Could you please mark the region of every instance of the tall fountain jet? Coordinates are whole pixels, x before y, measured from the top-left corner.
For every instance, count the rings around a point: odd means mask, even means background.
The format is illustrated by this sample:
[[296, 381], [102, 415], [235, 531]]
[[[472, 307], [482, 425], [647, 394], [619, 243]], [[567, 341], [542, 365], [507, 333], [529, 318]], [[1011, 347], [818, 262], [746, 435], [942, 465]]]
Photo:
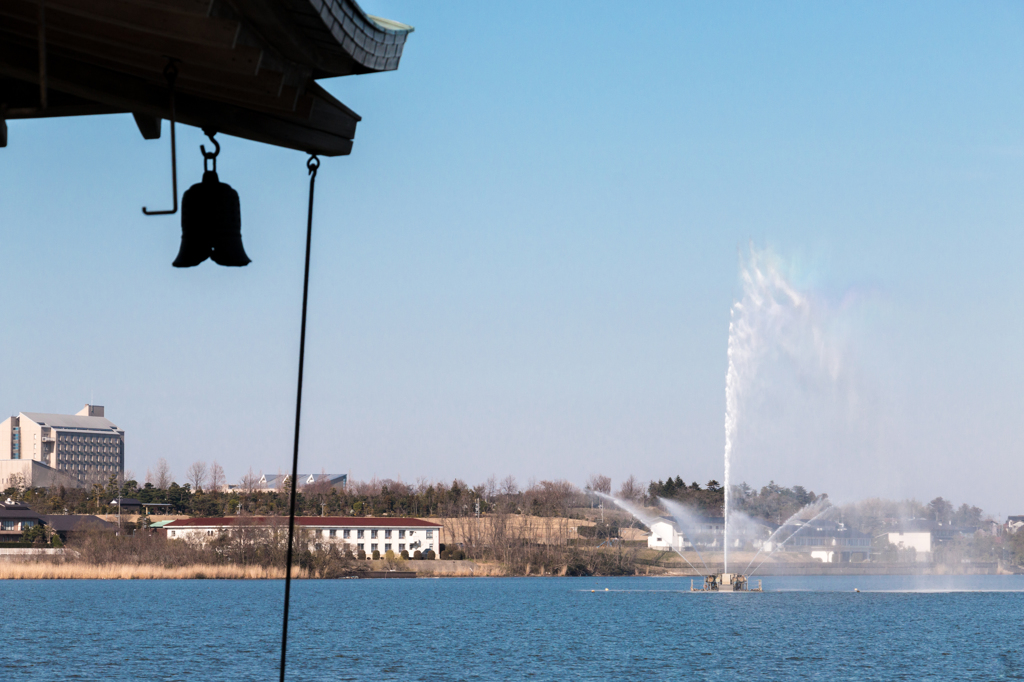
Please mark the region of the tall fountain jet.
[[724, 529], [723, 542], [725, 571], [728, 572], [730, 540], [730, 512], [732, 493], [732, 462], [744, 389], [750, 384], [767, 343], [778, 337], [789, 321], [804, 317], [808, 310], [808, 300], [794, 289], [776, 267], [769, 253], [757, 250], [751, 245], [748, 258], [741, 265], [741, 278], [743, 285], [743, 297], [732, 305], [728, 344], [728, 366], [726, 378], [726, 400], [724, 466]]

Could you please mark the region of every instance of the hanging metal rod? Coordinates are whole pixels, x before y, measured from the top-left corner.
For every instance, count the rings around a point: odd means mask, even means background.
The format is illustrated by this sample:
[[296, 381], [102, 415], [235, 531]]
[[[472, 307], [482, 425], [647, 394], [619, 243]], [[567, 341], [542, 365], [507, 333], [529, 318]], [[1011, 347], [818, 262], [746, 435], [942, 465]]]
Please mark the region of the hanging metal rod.
[[45, 0], [39, 0], [38, 5], [38, 42], [39, 64], [40, 106], [41, 111], [47, 109], [48, 104], [47, 85], [46, 42]]
[[178, 210], [177, 174], [176, 169], [176, 143], [175, 126], [176, 122], [174, 86], [178, 73], [175, 59], [169, 58], [163, 72], [169, 87], [171, 144], [172, 178], [173, 206], [171, 210], [151, 211], [144, 206], [141, 211], [147, 215], [164, 215], [175, 214]]

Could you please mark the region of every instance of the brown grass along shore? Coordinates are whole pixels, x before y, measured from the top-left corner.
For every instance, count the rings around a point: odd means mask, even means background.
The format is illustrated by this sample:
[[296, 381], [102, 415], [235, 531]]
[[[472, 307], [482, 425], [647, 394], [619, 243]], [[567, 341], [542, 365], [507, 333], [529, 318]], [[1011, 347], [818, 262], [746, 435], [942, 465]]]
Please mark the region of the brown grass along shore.
[[[148, 564], [91, 564], [71, 562], [13, 561], [0, 562], [0, 580], [27, 579], [204, 579], [284, 579], [284, 567], [268, 567], [249, 565], [208, 565], [200, 564], [172, 567]], [[293, 577], [308, 578], [306, 571], [297, 567], [293, 571]]]

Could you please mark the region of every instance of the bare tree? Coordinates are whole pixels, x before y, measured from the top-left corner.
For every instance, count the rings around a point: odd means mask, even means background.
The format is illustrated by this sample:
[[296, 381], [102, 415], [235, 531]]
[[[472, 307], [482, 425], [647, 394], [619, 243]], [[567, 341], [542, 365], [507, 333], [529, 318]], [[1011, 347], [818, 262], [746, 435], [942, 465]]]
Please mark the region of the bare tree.
[[210, 468], [210, 489], [214, 491], [219, 491], [224, 488], [226, 482], [226, 478], [223, 467], [218, 462], [214, 461]]
[[172, 481], [172, 476], [170, 468], [165, 458], [159, 458], [157, 464], [154, 484], [156, 488], [163, 489], [168, 489]]
[[499, 491], [499, 485], [495, 475], [491, 475], [487, 480], [485, 484], [484, 498], [490, 501], [493, 500]]
[[570, 482], [563, 480], [543, 481], [524, 492], [528, 508], [535, 510], [544, 516], [556, 516], [567, 517], [571, 508], [582, 506], [584, 502], [579, 490]]
[[125, 481], [129, 481], [136, 480], [137, 483], [134, 470], [128, 469], [123, 473], [122, 478], [122, 485]]
[[643, 496], [644, 491], [638, 479], [634, 475], [630, 475], [621, 485], [618, 494], [619, 498], [636, 502], [640, 501]]
[[317, 505], [321, 505], [321, 514], [325, 513], [322, 505], [326, 503], [332, 489], [329, 477], [323, 469], [319, 476], [314, 477], [314, 481], [303, 486], [302, 490], [305, 495], [315, 501]]
[[589, 477], [587, 486], [591, 491], [609, 494], [611, 493], [611, 481], [610, 477], [598, 474], [594, 474]]
[[514, 476], [510, 474], [503, 479], [500, 486], [500, 491], [502, 495], [513, 496], [519, 493], [518, 485]]
[[204, 488], [206, 484], [208, 476], [208, 465], [202, 461], [195, 461], [188, 469], [186, 475], [187, 480], [191, 483], [194, 491], [198, 491]]
[[259, 482], [262, 477], [262, 473], [254, 473], [251, 466], [241, 480], [241, 487], [247, 492], [253, 492], [259, 488]]
[[414, 487], [399, 480], [385, 479], [381, 481], [382, 488], [385, 487], [393, 494], [400, 496], [412, 495], [414, 492]]
[[382, 486], [382, 482], [374, 476], [370, 481], [366, 482], [362, 481], [349, 482], [350, 489], [355, 495], [360, 496], [373, 497], [380, 494]]
[[154, 485], [155, 488], [155, 478], [151, 470], [147, 467], [144, 483]]
[[10, 476], [9, 483], [10, 483], [9, 487], [17, 489], [17, 498], [20, 499], [20, 497], [27, 487], [25, 474], [15, 473]]

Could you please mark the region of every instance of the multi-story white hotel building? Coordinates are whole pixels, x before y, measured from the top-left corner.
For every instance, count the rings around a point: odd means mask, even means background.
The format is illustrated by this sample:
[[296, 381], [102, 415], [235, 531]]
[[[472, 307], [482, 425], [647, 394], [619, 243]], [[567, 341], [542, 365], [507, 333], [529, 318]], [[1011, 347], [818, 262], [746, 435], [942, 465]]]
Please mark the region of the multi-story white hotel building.
[[[440, 524], [415, 518], [337, 517], [295, 517], [296, 531], [301, 529], [310, 532], [314, 541], [331, 542], [348, 545], [353, 552], [364, 551], [369, 556], [376, 550], [383, 556], [389, 551], [399, 554], [405, 550], [411, 555], [418, 551], [422, 553], [432, 550], [439, 555], [442, 528]], [[168, 538], [203, 542], [247, 528], [287, 531], [288, 517], [251, 517], [196, 518], [175, 520], [161, 527], [161, 531], [166, 533]]]
[[75, 415], [36, 413], [20, 413], [0, 422], [0, 486], [10, 485], [17, 476], [25, 486], [82, 485], [108, 481], [112, 475], [122, 475], [124, 471], [124, 431], [105, 418], [103, 406], [87, 405]]

